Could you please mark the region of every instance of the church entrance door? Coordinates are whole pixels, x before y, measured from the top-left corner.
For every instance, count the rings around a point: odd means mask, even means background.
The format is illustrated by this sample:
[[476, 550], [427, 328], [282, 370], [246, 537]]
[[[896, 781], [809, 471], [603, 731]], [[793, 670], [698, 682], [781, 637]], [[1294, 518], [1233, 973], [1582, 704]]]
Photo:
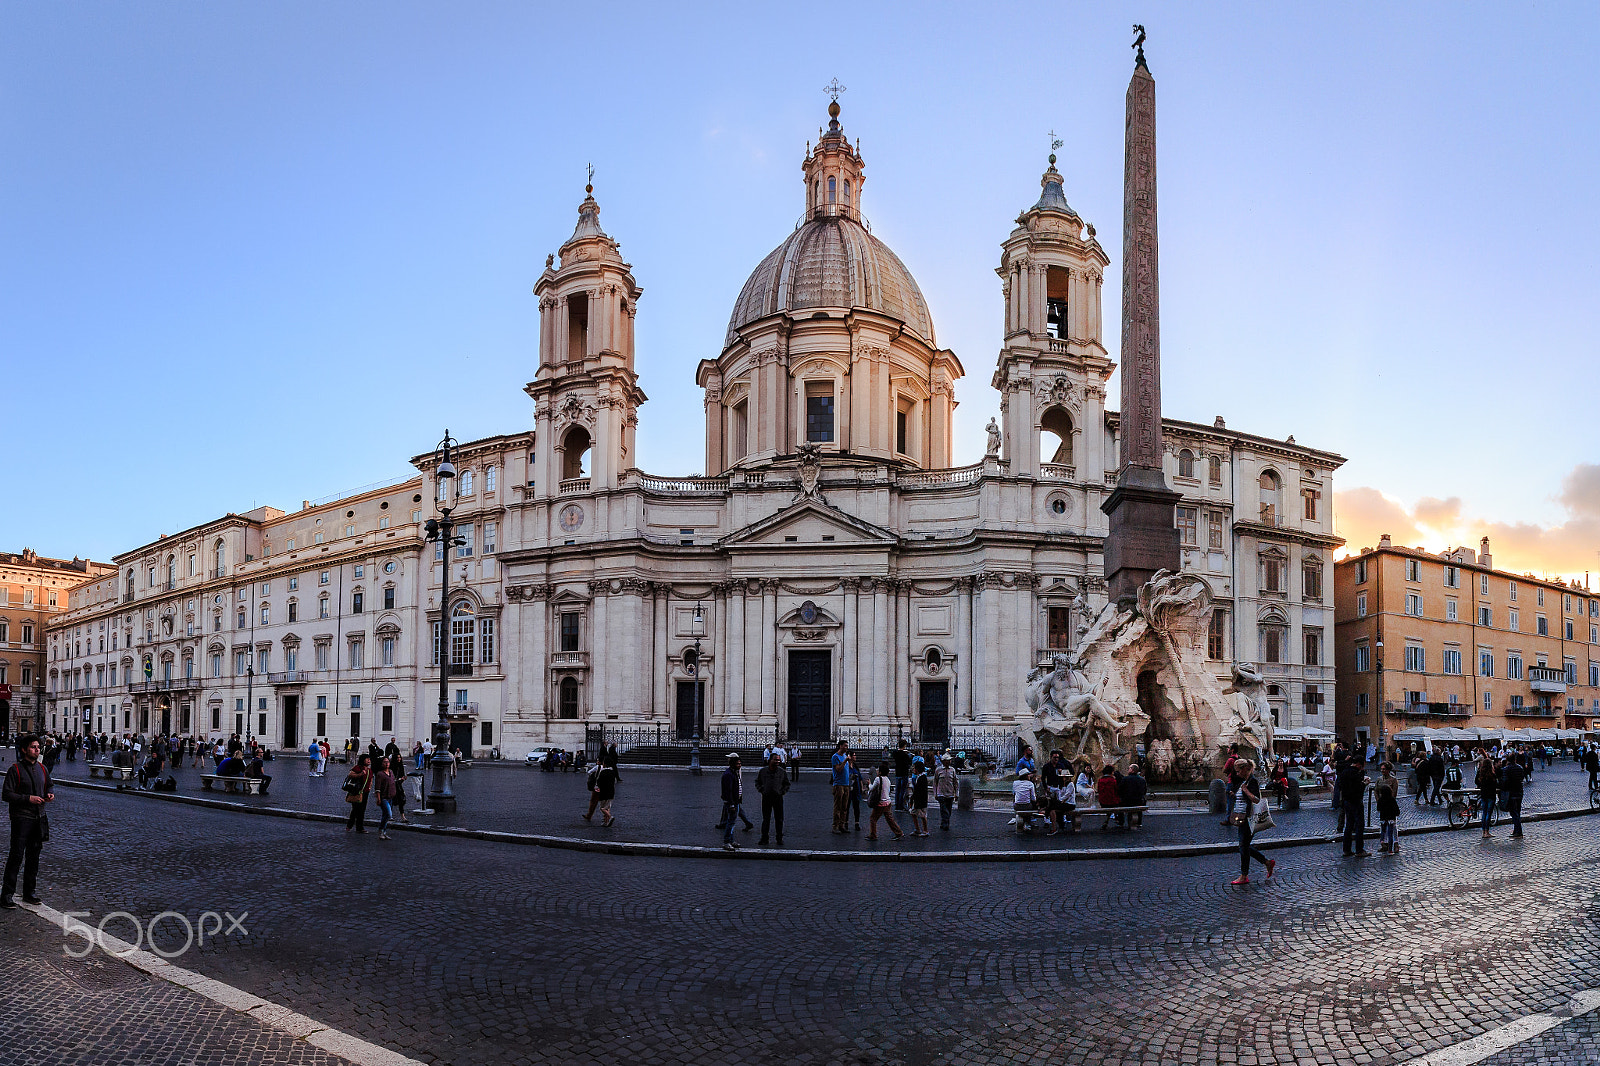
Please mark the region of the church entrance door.
[[789, 656], [788, 685], [788, 737], [793, 740], [812, 742], [826, 742], [830, 736], [831, 651], [790, 651]]
[[948, 700], [949, 686], [947, 681], [921, 681], [919, 685], [920, 726], [919, 738], [924, 744], [932, 743], [942, 747], [948, 742]]
[[704, 681], [685, 681], [679, 680], [676, 685], [676, 736], [679, 741], [688, 741], [697, 733], [705, 740], [705, 733], [703, 728], [704, 710]]

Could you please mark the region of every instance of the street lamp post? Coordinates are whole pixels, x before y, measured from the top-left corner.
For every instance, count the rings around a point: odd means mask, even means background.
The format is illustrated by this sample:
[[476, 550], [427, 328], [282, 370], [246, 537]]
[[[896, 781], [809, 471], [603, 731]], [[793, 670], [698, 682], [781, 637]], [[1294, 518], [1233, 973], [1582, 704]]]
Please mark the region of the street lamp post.
[[450, 549], [464, 541], [454, 536], [455, 524], [451, 516], [459, 496], [455, 467], [451, 459], [451, 449], [458, 444], [447, 432], [438, 447], [439, 462], [436, 471], [435, 507], [441, 517], [425, 522], [425, 540], [438, 544], [442, 563], [438, 651], [440, 672], [439, 685], [438, 716], [433, 728], [433, 755], [430, 763], [433, 776], [431, 805], [425, 776], [423, 784], [423, 813], [454, 812], [457, 806], [450, 779], [454, 759], [450, 752], [449, 694], [448, 690], [450, 671], [449, 595]]
[[703, 772], [700, 760], [700, 732], [702, 713], [702, 684], [699, 675], [703, 621], [703, 604], [697, 601], [694, 614], [695, 641], [693, 647], [693, 658], [688, 670], [694, 689], [694, 719], [691, 746], [691, 758], [690, 771], [695, 776], [701, 776]]

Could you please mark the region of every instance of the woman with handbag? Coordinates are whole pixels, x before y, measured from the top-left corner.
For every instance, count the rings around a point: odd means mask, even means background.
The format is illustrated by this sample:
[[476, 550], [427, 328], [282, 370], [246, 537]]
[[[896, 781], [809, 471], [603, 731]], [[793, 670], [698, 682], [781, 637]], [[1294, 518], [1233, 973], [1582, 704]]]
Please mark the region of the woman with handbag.
[[1265, 857], [1252, 843], [1257, 816], [1262, 816], [1265, 822], [1262, 828], [1270, 828], [1272, 824], [1270, 814], [1262, 798], [1260, 786], [1253, 775], [1254, 767], [1252, 760], [1242, 759], [1236, 762], [1234, 769], [1239, 782], [1232, 817], [1238, 830], [1241, 875], [1231, 885], [1245, 885], [1249, 883], [1250, 862], [1253, 857], [1266, 867], [1269, 880], [1274, 872], [1276, 862]]
[[372, 784], [372, 775], [368, 767], [368, 756], [362, 755], [356, 759], [343, 784], [346, 802], [351, 806], [345, 831], [365, 832], [364, 819], [368, 795]]
[[880, 817], [886, 820], [889, 827], [894, 833], [894, 840], [902, 839], [904, 835], [893, 815], [893, 796], [890, 783], [889, 764], [885, 762], [879, 766], [878, 776], [874, 780], [869, 792], [869, 808], [870, 806], [868, 840], [877, 840], [877, 827]]

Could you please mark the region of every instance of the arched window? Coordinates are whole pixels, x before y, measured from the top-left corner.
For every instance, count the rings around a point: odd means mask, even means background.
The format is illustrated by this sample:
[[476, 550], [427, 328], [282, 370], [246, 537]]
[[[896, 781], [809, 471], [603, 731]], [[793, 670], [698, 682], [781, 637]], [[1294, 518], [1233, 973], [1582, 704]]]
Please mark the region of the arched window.
[[831, 176], [827, 179], [828, 193], [828, 203], [836, 203], [836, 179]]
[[126, 578], [126, 582], [125, 599], [129, 600], [133, 599], [135, 583], [134, 572], [131, 568], [127, 573]]
[[464, 496], [473, 494], [473, 474], [471, 470], [462, 472], [460, 476], [460, 494]]
[[1070, 414], [1063, 408], [1056, 406], [1045, 411], [1041, 419], [1040, 457], [1042, 461], [1052, 464], [1069, 466], [1073, 464], [1073, 424]]
[[471, 604], [460, 600], [452, 609], [450, 626], [451, 640], [451, 675], [470, 676], [475, 658], [476, 628], [475, 612]]
[[166, 566], [166, 577], [167, 587], [171, 588], [175, 585], [176, 573], [176, 565], [175, 556], [169, 555]]
[[559, 714], [562, 719], [577, 719], [579, 715], [579, 695], [577, 678], [568, 675], [562, 679], [559, 685]]
[[564, 436], [562, 466], [562, 480], [566, 480], [585, 477], [589, 474], [588, 458], [592, 440], [587, 430], [581, 426], [573, 426]]
[[1195, 477], [1195, 457], [1193, 452], [1188, 449], [1181, 449], [1178, 456], [1178, 473], [1179, 477], [1191, 478]]
[[848, 205], [851, 201], [851, 183], [847, 180], [843, 183], [844, 197], [844, 202]]
[[1260, 498], [1260, 520], [1267, 525], [1275, 524], [1281, 515], [1280, 505], [1281, 499], [1281, 479], [1272, 469], [1264, 469], [1258, 479]]
[[1208, 465], [1209, 467], [1209, 480], [1212, 485], [1220, 485], [1222, 481], [1222, 464], [1221, 457], [1217, 455], [1213, 455], [1209, 457]]

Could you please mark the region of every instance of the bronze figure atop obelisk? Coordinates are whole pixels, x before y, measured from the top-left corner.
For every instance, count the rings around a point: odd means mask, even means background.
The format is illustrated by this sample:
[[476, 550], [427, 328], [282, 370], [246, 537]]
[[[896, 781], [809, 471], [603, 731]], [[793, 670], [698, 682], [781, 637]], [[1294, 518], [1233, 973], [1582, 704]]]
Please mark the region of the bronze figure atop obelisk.
[[1143, 27], [1138, 27], [1135, 67], [1126, 96], [1125, 171], [1121, 361], [1120, 463], [1117, 485], [1101, 507], [1110, 520], [1103, 558], [1109, 598], [1116, 603], [1133, 599], [1139, 587], [1159, 569], [1179, 570], [1180, 554], [1174, 507], [1180, 495], [1171, 491], [1164, 479], [1161, 417], [1158, 258], [1154, 81], [1145, 62]]

